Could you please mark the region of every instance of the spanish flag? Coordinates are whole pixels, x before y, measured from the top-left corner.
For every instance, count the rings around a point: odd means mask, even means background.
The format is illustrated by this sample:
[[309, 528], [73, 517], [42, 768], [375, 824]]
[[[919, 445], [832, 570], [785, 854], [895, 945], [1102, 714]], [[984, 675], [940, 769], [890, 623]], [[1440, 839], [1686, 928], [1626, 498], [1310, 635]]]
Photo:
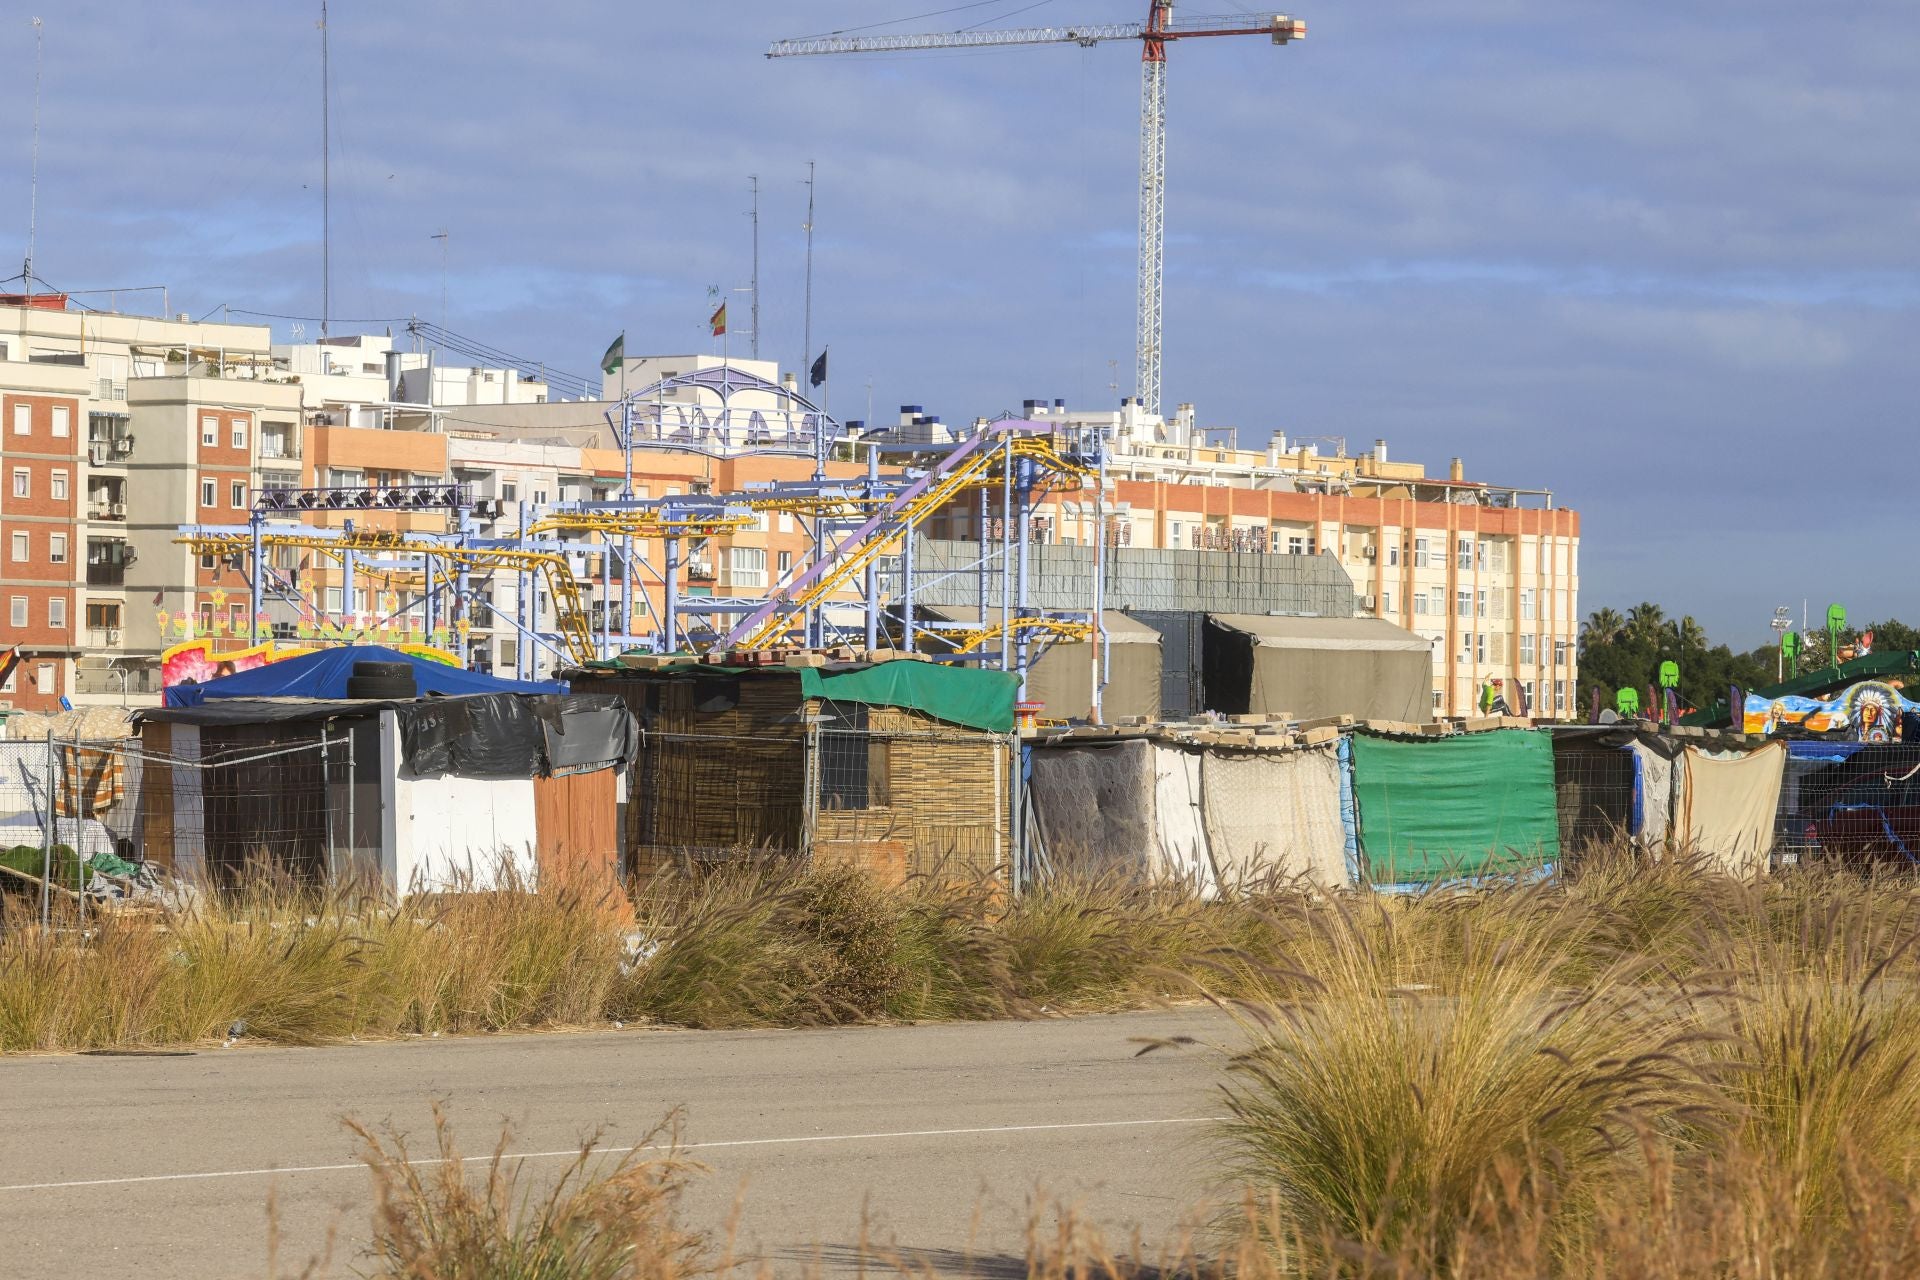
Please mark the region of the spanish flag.
[[726, 303], [722, 302], [709, 318], [710, 329], [713, 336], [721, 336], [727, 333], [727, 308]]

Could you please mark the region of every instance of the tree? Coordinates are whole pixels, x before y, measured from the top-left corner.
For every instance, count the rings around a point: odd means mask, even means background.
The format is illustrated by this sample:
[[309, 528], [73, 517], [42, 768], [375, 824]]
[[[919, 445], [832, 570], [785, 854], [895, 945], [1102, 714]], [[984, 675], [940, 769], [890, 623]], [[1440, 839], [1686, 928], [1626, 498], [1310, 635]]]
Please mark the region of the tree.
[[1659, 605], [1649, 602], [1643, 602], [1628, 610], [1626, 628], [1632, 636], [1641, 641], [1650, 641], [1657, 644], [1666, 621], [1664, 611]]
[[1582, 627], [1581, 638], [1583, 645], [1590, 636], [1605, 641], [1616, 639], [1625, 628], [1626, 622], [1623, 616], [1616, 610], [1610, 607], [1603, 607], [1590, 613]]

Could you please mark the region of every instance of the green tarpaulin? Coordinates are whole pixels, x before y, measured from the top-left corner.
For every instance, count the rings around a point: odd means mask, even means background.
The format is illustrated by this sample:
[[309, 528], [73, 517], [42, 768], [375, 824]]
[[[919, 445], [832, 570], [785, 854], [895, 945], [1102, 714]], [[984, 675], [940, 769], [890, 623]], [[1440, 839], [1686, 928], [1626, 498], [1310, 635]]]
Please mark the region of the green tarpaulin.
[[1014, 725], [1014, 703], [1020, 679], [1013, 673], [915, 661], [894, 661], [838, 673], [819, 668], [799, 668], [804, 697], [915, 709], [947, 723], [998, 733], [1010, 732]]
[[[827, 668], [756, 668], [726, 667], [689, 662], [658, 668], [659, 674], [732, 675], [751, 673], [798, 674], [803, 697], [862, 704], [911, 708], [951, 724], [997, 733], [1013, 731], [1019, 678], [1012, 673], [921, 661], [903, 660], [838, 671]], [[614, 671], [621, 670], [616, 663], [595, 663], [593, 668]]]
[[1403, 739], [1354, 734], [1353, 765], [1361, 849], [1373, 884], [1414, 883], [1505, 872], [1559, 857], [1553, 753], [1549, 734], [1528, 730], [1501, 730], [1428, 739]]

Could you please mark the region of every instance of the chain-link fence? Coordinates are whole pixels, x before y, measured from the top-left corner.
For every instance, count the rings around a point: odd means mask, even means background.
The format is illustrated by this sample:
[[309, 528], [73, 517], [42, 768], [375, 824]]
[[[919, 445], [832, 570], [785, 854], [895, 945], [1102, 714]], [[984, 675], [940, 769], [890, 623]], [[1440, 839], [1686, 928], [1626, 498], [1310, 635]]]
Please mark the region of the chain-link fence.
[[0, 742], [0, 892], [35, 900], [43, 918], [56, 903], [164, 897], [167, 884], [230, 885], [262, 867], [311, 883], [342, 873], [359, 861], [379, 859], [378, 745], [338, 726], [203, 726], [190, 735], [175, 727], [163, 746], [137, 739], [94, 741], [33, 740]]

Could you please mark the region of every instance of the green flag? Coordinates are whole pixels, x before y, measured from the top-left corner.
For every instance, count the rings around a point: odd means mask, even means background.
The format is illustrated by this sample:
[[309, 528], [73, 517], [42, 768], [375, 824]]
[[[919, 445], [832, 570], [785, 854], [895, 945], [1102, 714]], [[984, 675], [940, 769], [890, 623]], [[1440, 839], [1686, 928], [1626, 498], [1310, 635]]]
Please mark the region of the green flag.
[[610, 344], [602, 358], [601, 367], [604, 373], [611, 374], [620, 368], [624, 361], [624, 332]]

